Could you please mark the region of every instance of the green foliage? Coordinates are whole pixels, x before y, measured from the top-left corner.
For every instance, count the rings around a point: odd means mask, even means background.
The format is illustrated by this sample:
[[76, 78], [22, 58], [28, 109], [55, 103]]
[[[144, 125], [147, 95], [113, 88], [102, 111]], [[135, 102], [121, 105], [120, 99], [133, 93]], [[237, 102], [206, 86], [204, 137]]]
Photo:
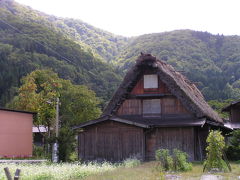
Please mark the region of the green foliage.
[[188, 162], [187, 161], [187, 153], [181, 151], [177, 149], [174, 149], [173, 152], [173, 167], [174, 171], [187, 171], [192, 170], [192, 164]]
[[213, 35], [209, 33], [187, 30], [181, 30], [162, 33], [148, 34], [132, 38], [117, 36], [92, 26], [79, 20], [50, 16], [21, 5], [13, 1], [0, 1], [0, 18], [20, 30], [21, 33], [3, 23], [0, 24], [0, 67], [1, 71], [0, 82], [0, 105], [3, 106], [16, 95], [19, 86], [21, 78], [34, 70], [39, 69], [50, 68], [62, 78], [71, 80], [74, 84], [84, 84], [96, 92], [97, 96], [103, 99], [101, 106], [103, 107], [117, 87], [124, 73], [132, 66], [140, 52], [150, 53], [172, 65], [179, 71], [181, 71], [193, 82], [197, 85], [207, 100], [216, 100], [236, 99], [240, 98], [240, 36], [234, 36]]
[[123, 166], [128, 168], [135, 167], [141, 164], [141, 161], [139, 159], [135, 158], [127, 158], [129, 159], [125, 159], [123, 162]]
[[216, 111], [217, 111], [220, 116], [227, 119], [229, 115], [227, 114], [229, 113], [223, 112], [222, 113], [222, 109], [228, 105], [234, 100], [232, 99], [227, 99], [225, 100], [212, 100], [208, 101], [208, 104]]
[[220, 131], [215, 131], [211, 130], [207, 138], [207, 143], [208, 145], [206, 149], [207, 153], [207, 158], [204, 163], [204, 167], [203, 171], [210, 171], [214, 170], [221, 171], [227, 172], [225, 171], [230, 171], [230, 169], [226, 163], [223, 159], [223, 156], [225, 145], [224, 137], [222, 136]]
[[184, 152], [177, 149], [173, 149], [173, 155], [171, 156], [168, 149], [157, 149], [155, 153], [155, 157], [158, 162], [158, 164], [156, 168], [159, 172], [166, 171], [188, 171], [192, 169], [192, 164], [188, 162], [187, 161], [187, 154]]
[[[22, 85], [19, 89], [19, 93], [8, 106], [15, 109], [37, 112], [37, 117], [35, 117], [34, 122], [35, 125], [43, 125], [51, 129], [55, 130], [56, 98], [59, 97], [61, 103], [59, 116], [61, 126], [58, 139], [59, 145], [59, 154], [60, 160], [65, 161], [71, 160], [71, 154], [75, 151], [76, 145], [75, 135], [71, 128], [79, 123], [87, 121], [91, 119], [97, 118], [101, 112], [98, 106], [100, 102], [93, 91], [82, 85], [73, 85], [70, 81], [59, 78], [57, 74], [50, 70], [36, 70], [31, 73], [22, 79]], [[54, 132], [50, 132], [50, 136], [45, 137], [49, 144], [56, 140], [55, 138]]]
[[39, 158], [44, 158], [45, 157], [45, 153], [44, 148], [43, 146], [38, 146], [34, 145], [33, 148], [33, 156], [36, 158], [41, 159]]
[[3, 23], [0, 24], [0, 37], [1, 41], [0, 46], [0, 67], [1, 71], [0, 82], [0, 105], [3, 106], [16, 95], [18, 87], [20, 86], [20, 79], [33, 71], [33, 70], [50, 68], [62, 78], [70, 80], [76, 84], [82, 84], [86, 85], [97, 93], [97, 95], [103, 99], [102, 106], [111, 96], [121, 79], [121, 78], [110, 65], [106, 63], [100, 58], [90, 51], [82, 44], [77, 42], [71, 38], [55, 24], [51, 21], [52, 17], [43, 14], [18, 4], [13, 1], [0, 1], [0, 16], [2, 20], [20, 30], [20, 32]]
[[158, 165], [158, 166], [161, 170], [161, 167], [163, 171], [169, 171], [173, 169], [173, 158], [170, 156], [169, 151], [168, 149], [158, 149], [157, 151], [156, 149], [155, 156], [155, 157], [159, 164]]
[[230, 133], [230, 137], [231, 135], [229, 142], [229, 144], [227, 150], [227, 155], [230, 160], [232, 160], [236, 161], [236, 160], [240, 161], [240, 130], [234, 130], [234, 131]]
[[6, 178], [3, 168], [8, 167], [12, 175], [16, 170], [17, 168], [22, 170], [20, 175], [21, 180], [61, 180], [80, 179], [84, 179], [88, 176], [95, 174], [100, 174], [104, 172], [109, 172], [114, 170], [117, 169], [118, 165], [107, 163], [106, 162], [101, 164], [99, 163], [79, 164], [81, 163], [52, 163], [46, 162], [48, 163], [28, 164], [30, 163], [25, 164], [19, 163], [21, 164], [8, 163], [10, 164], [0, 164], [0, 170], [1, 168], [0, 177], [1, 180], [5, 180]]
[[209, 33], [187, 30], [178, 30], [169, 32], [149, 34], [139, 36], [131, 40], [121, 53], [116, 59], [120, 65], [118, 67], [120, 72], [124, 72], [132, 66], [136, 58], [141, 54], [139, 52], [150, 53], [175, 67], [176, 70], [181, 71], [193, 82], [197, 85], [207, 100], [222, 99], [236, 99], [240, 98], [239, 80], [240, 78], [240, 36], [231, 36], [213, 35]]

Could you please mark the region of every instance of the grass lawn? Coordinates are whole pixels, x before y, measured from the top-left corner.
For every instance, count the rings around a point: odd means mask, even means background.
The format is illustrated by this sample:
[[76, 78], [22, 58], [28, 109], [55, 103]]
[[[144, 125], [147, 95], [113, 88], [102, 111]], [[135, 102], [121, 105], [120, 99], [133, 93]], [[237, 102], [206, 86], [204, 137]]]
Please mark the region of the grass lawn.
[[[147, 162], [133, 168], [127, 168], [121, 167], [114, 170], [94, 175], [91, 175], [83, 179], [86, 180], [158, 180], [163, 179], [161, 175], [154, 170], [155, 165], [156, 167], [156, 162]], [[181, 179], [186, 180], [184, 179], [195, 180], [199, 180], [200, 178], [203, 174], [208, 174], [202, 172], [203, 166], [201, 163], [194, 163], [193, 165], [193, 169], [187, 172], [171, 173], [175, 175], [181, 176]], [[240, 164], [232, 163], [231, 162], [232, 172], [230, 173], [216, 173], [216, 175], [220, 175], [224, 177], [224, 179], [229, 180], [235, 180], [239, 179], [238, 176], [240, 176]]]
[[[156, 162], [146, 162], [134, 167], [124, 167], [124, 165], [115, 165], [108, 163], [98, 164], [94, 163], [86, 165], [86, 164], [71, 163], [53, 164], [49, 163], [35, 164], [0, 164], [0, 180], [6, 180], [3, 168], [8, 167], [13, 175], [17, 168], [21, 169], [21, 180], [83, 180], [81, 179], [88, 180], [157, 180], [163, 179], [160, 173], [155, 170]], [[200, 179], [201, 175], [203, 175], [202, 170], [202, 164], [198, 163], [193, 163], [193, 168], [190, 172], [172, 173], [172, 174], [180, 176], [183, 180], [187, 179], [198, 180]], [[224, 177], [224, 179], [232, 180], [237, 179], [240, 174], [240, 164], [231, 163], [232, 171], [231, 173], [220, 173], [216, 174]]]
[[6, 167], [8, 167], [12, 175], [12, 177], [14, 173], [17, 168], [21, 170], [20, 177], [21, 180], [66, 180], [81, 179], [92, 174], [99, 174], [107, 171], [111, 171], [118, 168], [118, 166], [117, 165], [113, 165], [109, 163], [105, 163], [101, 164], [93, 163], [86, 165], [87, 164], [71, 163], [66, 163], [54, 164], [50, 163], [34, 164], [8, 164], [2, 163], [4, 164], [0, 164], [0, 180], [6, 180], [4, 169]]

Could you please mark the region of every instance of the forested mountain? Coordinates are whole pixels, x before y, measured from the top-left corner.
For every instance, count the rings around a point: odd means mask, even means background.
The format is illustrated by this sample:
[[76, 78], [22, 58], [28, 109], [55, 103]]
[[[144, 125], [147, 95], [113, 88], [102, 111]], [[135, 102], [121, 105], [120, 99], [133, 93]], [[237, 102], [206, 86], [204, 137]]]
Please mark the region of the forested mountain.
[[141, 52], [149, 53], [171, 64], [179, 71], [184, 74], [194, 83], [200, 88], [207, 100], [218, 99], [240, 98], [240, 36], [234, 36], [213, 35], [206, 32], [200, 32], [189, 30], [179, 30], [170, 32], [149, 34], [132, 38], [128, 38], [116, 35], [94, 27], [80, 20], [51, 16], [19, 4], [11, 0], [1, 0], [0, 5], [0, 106], [2, 106], [12, 98], [20, 84], [20, 78], [36, 69], [41, 69], [50, 68], [57, 72], [61, 78], [69, 79], [76, 84], [85, 84], [95, 91], [99, 97], [103, 98], [105, 103], [113, 93], [127, 69], [129, 69]]
[[240, 98], [240, 36], [231, 36], [215, 35], [205, 32], [200, 32], [188, 30], [178, 30], [176, 31], [143, 35], [136, 38], [124, 48], [120, 56], [116, 58], [118, 60], [120, 72], [125, 71], [133, 64], [135, 59], [141, 52], [150, 53], [172, 65], [179, 71], [184, 74], [194, 83], [199, 87], [207, 100], [214, 99]]
[[10, 0], [1, 0], [0, 3], [0, 82], [0, 105], [3, 105], [7, 102], [15, 95], [17, 87], [19, 87], [21, 77], [22, 77], [36, 69], [50, 68], [59, 74], [59, 76], [65, 79], [68, 79], [77, 84], [83, 84], [87, 85], [96, 92], [98, 96], [103, 98], [105, 101], [108, 100], [112, 93], [115, 89], [121, 78], [114, 71], [107, 63], [103, 62], [101, 58], [94, 54], [81, 43], [75, 42], [66, 35], [58, 30], [50, 21], [46, 21], [40, 16], [33, 11]]
[[2, 0], [2, 6], [15, 15], [26, 21], [37, 23], [44, 25], [51, 29], [64, 34], [64, 36], [69, 38], [83, 46], [90, 51], [94, 53], [99, 55], [104, 61], [108, 61], [113, 60], [115, 56], [117, 56], [121, 49], [127, 44], [128, 38], [120, 36], [115, 35], [111, 33], [92, 26], [80, 20], [68, 18], [62, 18], [50, 15], [34, 10], [29, 7], [21, 5], [11, 0]]
[[101, 56], [105, 61], [110, 62], [112, 63], [116, 56], [118, 56], [122, 49], [127, 43], [129, 38], [113, 35], [113, 34], [94, 27], [90, 25], [79, 20], [71, 19], [67, 18], [63, 19], [62, 18], [58, 18], [56, 19], [51, 19], [51, 23], [52, 21], [58, 27], [62, 29], [60, 30], [69, 36], [67, 37], [69, 37], [78, 42], [82, 42], [89, 46], [93, 51], [94, 52]]

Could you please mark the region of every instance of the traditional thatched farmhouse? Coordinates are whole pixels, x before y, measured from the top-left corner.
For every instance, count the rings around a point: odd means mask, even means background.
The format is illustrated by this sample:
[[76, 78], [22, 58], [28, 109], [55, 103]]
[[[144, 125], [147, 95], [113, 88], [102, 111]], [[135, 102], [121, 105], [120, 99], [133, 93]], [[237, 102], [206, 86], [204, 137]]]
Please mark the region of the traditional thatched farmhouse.
[[210, 129], [223, 128], [223, 121], [218, 115], [206, 102], [203, 96], [196, 86], [192, 83], [184, 76], [178, 72], [170, 65], [148, 54], [141, 54], [136, 63], [128, 72], [123, 81], [105, 109], [102, 115], [99, 119], [94, 120], [81, 124], [74, 128], [79, 130], [78, 141], [79, 158], [82, 160], [92, 160], [103, 159], [111, 161], [120, 161], [130, 157], [135, 156], [144, 160], [150, 160], [154, 159], [156, 149], [161, 148], [166, 148], [171, 150], [177, 148], [188, 153], [190, 160], [203, 160], [206, 138]]
[[223, 112], [225, 112], [229, 113], [229, 120], [225, 121], [225, 126], [226, 126], [233, 129], [240, 129], [240, 100], [236, 101], [235, 101], [230, 104], [222, 109]]

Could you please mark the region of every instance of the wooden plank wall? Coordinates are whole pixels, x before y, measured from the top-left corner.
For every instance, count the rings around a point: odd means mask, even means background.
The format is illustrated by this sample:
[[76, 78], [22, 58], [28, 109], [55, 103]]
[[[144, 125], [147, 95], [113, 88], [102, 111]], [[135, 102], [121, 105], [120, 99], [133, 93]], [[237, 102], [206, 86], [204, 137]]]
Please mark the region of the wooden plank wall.
[[144, 159], [144, 142], [143, 129], [133, 126], [111, 121], [107, 122], [104, 122], [85, 129], [84, 132], [79, 133], [79, 159], [86, 161], [89, 160], [101, 160], [114, 161], [114, 162], [123, 160], [132, 156], [136, 156], [140, 158]]
[[182, 128], [157, 128], [151, 132], [147, 133], [146, 134], [146, 158], [147, 160], [151, 160], [155, 159], [155, 151], [160, 148], [172, 150], [176, 148], [185, 152], [189, 155], [189, 160], [194, 160], [195, 156], [194, 151], [195, 153], [194, 144], [194, 131], [193, 127], [184, 127]]
[[139, 99], [128, 99], [126, 100], [125, 100], [118, 110], [117, 114], [120, 115], [141, 115], [142, 113], [142, 101]]
[[204, 160], [206, 156], [206, 150], [205, 150], [207, 146], [206, 140], [209, 133], [209, 131], [210, 127], [206, 125], [203, 127], [195, 127], [195, 160]]
[[169, 97], [165, 98], [162, 98], [162, 102], [161, 104], [162, 110], [162, 114], [189, 114], [189, 113], [179, 100], [175, 97]]
[[230, 117], [232, 122], [240, 122], [240, 107], [237, 108], [233, 107], [235, 108], [231, 108], [230, 113]]
[[[178, 99], [174, 97], [165, 97], [160, 99], [161, 101], [161, 111], [160, 109], [161, 114], [190, 114]], [[117, 115], [142, 115], [142, 105], [143, 99], [126, 99], [120, 107], [117, 112]]]

